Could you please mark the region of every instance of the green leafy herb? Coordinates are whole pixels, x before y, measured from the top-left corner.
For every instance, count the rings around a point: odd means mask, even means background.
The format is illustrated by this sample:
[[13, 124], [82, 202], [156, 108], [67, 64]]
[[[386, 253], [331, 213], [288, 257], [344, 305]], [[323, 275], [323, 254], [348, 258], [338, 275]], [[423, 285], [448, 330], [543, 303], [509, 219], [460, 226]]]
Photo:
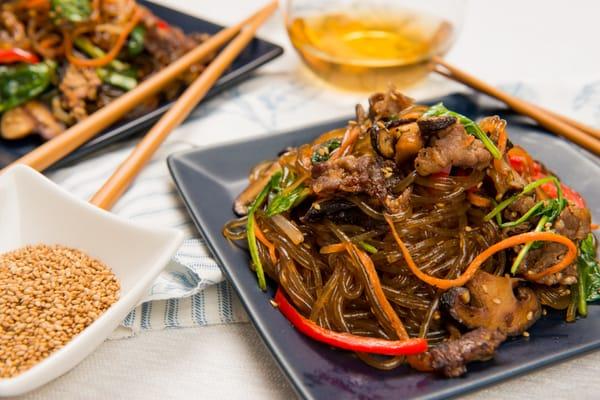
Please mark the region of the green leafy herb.
[[584, 297], [587, 302], [591, 302], [600, 300], [600, 266], [596, 258], [596, 240], [591, 232], [580, 244], [578, 260], [579, 276], [579, 282], [583, 288]]
[[376, 254], [378, 251], [378, 249], [370, 244], [363, 241], [360, 241], [359, 244], [364, 250], [372, 254]]
[[[566, 199], [564, 199], [562, 191], [560, 188], [560, 183], [556, 177], [547, 177], [531, 183], [524, 188], [522, 194], [526, 194], [526, 190], [530, 192], [542, 184], [549, 182], [553, 182], [557, 188], [557, 199], [555, 199], [544, 202], [542, 206], [538, 206], [539, 202], [531, 208], [525, 215], [529, 214], [529, 218], [535, 215], [542, 215], [534, 231], [539, 232], [546, 230], [547, 224], [551, 225], [567, 205]], [[520, 251], [514, 261], [511, 268], [511, 273], [515, 274], [520, 264], [530, 250], [539, 246], [538, 242], [527, 242]]]
[[262, 264], [260, 260], [254, 227], [255, 225], [255, 211], [263, 204], [272, 188], [279, 185], [282, 175], [280, 171], [277, 171], [271, 178], [256, 198], [249, 208], [246, 229], [247, 233], [247, 237], [250, 255], [256, 271], [259, 286], [262, 291], [266, 290], [266, 281]]
[[542, 185], [550, 182], [554, 183], [557, 189], [557, 198], [562, 198], [563, 196], [562, 191], [559, 180], [553, 176], [549, 176], [544, 178], [539, 179], [526, 185], [521, 192], [510, 197], [504, 200], [496, 206], [495, 206], [493, 210], [484, 217], [484, 221], [489, 221], [510, 205], [515, 202], [518, 198], [523, 196], [532, 192], [537, 188]]
[[90, 0], [51, 0], [51, 8], [57, 21], [59, 22], [66, 21], [78, 23], [87, 21], [91, 15], [92, 9]]
[[338, 138], [333, 138], [321, 144], [314, 152], [311, 159], [313, 163], [318, 163], [328, 161], [333, 151], [341, 146], [341, 140]]
[[495, 159], [501, 159], [501, 153], [497, 147], [485, 132], [481, 129], [477, 123], [467, 117], [455, 112], [448, 110], [442, 103], [438, 103], [427, 110], [423, 115], [424, 117], [445, 116], [454, 116], [462, 124], [467, 132], [482, 141], [485, 146]]
[[0, 66], [0, 113], [26, 102], [38, 96], [46, 90], [50, 85], [55, 73], [56, 67], [56, 63], [52, 61], [48, 61], [35, 64], [23, 64], [7, 66]]
[[304, 185], [300, 185], [287, 194], [286, 195], [284, 191], [280, 191], [272, 200], [269, 205], [265, 214], [269, 217], [285, 212], [302, 202], [310, 193], [310, 190]]
[[137, 56], [144, 50], [144, 46], [146, 34], [146, 28], [142, 25], [137, 25], [132, 31], [129, 36], [127, 44], [127, 48], [129, 55], [133, 56]]

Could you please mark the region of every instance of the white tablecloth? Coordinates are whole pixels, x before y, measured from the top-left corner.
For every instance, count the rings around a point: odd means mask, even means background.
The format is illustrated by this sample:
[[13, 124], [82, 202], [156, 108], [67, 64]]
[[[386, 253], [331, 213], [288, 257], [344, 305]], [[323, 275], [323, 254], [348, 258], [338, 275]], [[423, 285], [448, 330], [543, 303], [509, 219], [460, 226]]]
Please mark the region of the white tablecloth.
[[[276, 399], [293, 398], [294, 394], [250, 324], [234, 324], [143, 333], [132, 339], [106, 342], [93, 354], [71, 372], [24, 398], [33, 399], [76, 399], [81, 398], [144, 399], [217, 398], [239, 399], [254, 398]], [[449, 60], [491, 83], [518, 82], [552, 84], [557, 88], [555, 96], [560, 96], [560, 88], [582, 82], [600, 81], [600, 53], [598, 49], [600, 2], [591, 0], [566, 3], [558, 0], [499, 1], [477, 0], [469, 3], [463, 32], [457, 44], [448, 56]], [[205, 105], [201, 113], [174, 134], [174, 139], [202, 146], [264, 134], [274, 127], [283, 129], [304, 124], [348, 114], [353, 103], [362, 100], [358, 95], [332, 92], [311, 77], [299, 63], [287, 40], [281, 15], [277, 15], [261, 30], [260, 35], [286, 46], [286, 56], [260, 70], [259, 74], [274, 80], [293, 77], [305, 93], [312, 93], [303, 100], [314, 103], [309, 112], [279, 121], [266, 111], [272, 98], [264, 101], [265, 112], [261, 114], [260, 103], [255, 105], [256, 120], [232, 127], [226, 118], [221, 126], [231, 127], [220, 132], [203, 132], [201, 128], [220, 122], [223, 114], [214, 112], [215, 108], [231, 107], [234, 120], [236, 101], [244, 101], [243, 92], [261, 90], [266, 94], [277, 88], [265, 88], [261, 79], [246, 84], [235, 91]], [[600, 391], [600, 351], [489, 388], [466, 397], [470, 399], [529, 399], [533, 398], [562, 399], [575, 396], [579, 399], [597, 398]], [[236, 21], [260, 5], [259, 1], [229, 0], [210, 1], [160, 0], [165, 4], [224, 24]], [[409, 91], [417, 99], [447, 93], [457, 87], [432, 76], [427, 82]], [[591, 118], [588, 123], [599, 123], [598, 119]], [[596, 118], [600, 118], [600, 110], [595, 111]], [[535, 99], [543, 105], [546, 99]]]

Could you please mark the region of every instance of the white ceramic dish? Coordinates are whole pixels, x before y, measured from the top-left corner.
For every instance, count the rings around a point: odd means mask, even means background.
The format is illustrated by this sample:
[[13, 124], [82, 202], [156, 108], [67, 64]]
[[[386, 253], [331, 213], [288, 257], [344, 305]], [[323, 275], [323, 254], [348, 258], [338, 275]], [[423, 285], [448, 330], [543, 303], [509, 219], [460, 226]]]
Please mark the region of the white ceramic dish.
[[65, 373], [81, 361], [105, 340], [147, 291], [150, 285], [168, 262], [183, 240], [183, 234], [175, 230], [150, 228], [127, 221], [79, 200], [30, 168], [17, 165], [0, 176], [0, 254], [30, 244], [59, 244], [81, 250], [111, 267], [121, 286], [120, 299], [92, 324], [62, 348], [29, 370], [11, 379], [0, 379], [0, 397], [18, 395], [34, 389]]

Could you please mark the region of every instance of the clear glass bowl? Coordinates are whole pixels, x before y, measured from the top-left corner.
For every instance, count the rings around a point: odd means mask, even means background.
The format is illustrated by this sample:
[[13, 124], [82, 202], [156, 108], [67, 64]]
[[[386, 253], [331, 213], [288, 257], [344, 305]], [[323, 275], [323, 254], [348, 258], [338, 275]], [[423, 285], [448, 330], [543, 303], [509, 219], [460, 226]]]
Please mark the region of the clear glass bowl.
[[428, 74], [432, 56], [445, 54], [454, 42], [461, 28], [466, 4], [465, 0], [287, 0], [285, 12], [287, 30], [291, 41], [305, 63], [316, 75], [332, 85], [350, 90], [367, 91], [381, 90], [393, 83], [398, 87], [407, 87], [417, 82]]

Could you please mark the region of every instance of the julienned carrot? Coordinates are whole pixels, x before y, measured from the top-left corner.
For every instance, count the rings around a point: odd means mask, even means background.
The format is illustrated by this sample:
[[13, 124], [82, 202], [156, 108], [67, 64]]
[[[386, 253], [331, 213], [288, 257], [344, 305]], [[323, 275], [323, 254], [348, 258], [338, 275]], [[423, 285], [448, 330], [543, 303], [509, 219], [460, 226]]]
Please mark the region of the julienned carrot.
[[386, 220], [392, 231], [393, 236], [401, 250], [409, 268], [413, 274], [423, 281], [433, 286], [443, 289], [462, 286], [470, 280], [482, 264], [490, 257], [498, 252], [517, 245], [537, 241], [545, 241], [559, 243], [565, 245], [568, 249], [567, 253], [560, 262], [545, 270], [538, 273], [526, 274], [524, 277], [529, 280], [537, 280], [551, 274], [561, 271], [572, 263], [575, 259], [577, 255], [577, 247], [571, 240], [564, 236], [549, 232], [529, 232], [509, 237], [493, 245], [478, 255], [471, 263], [460, 277], [455, 279], [442, 279], [431, 276], [421, 271], [417, 266], [412, 258], [408, 249], [399, 236], [392, 220], [386, 215]]
[[275, 251], [275, 247], [273, 243], [268, 240], [262, 231], [258, 223], [256, 222], [255, 221], [254, 227], [255, 235], [258, 240], [264, 245], [268, 248], [270, 258], [273, 264], [275, 265], [277, 261], [277, 257]]
[[339, 148], [332, 153], [329, 160], [333, 160], [341, 157], [348, 152], [348, 151], [354, 144], [358, 138], [360, 134], [360, 129], [357, 124], [347, 129], [343, 137], [342, 142]]
[[481, 208], [485, 208], [490, 207], [492, 203], [490, 199], [487, 198], [471, 192], [467, 192], [467, 198], [471, 204]]
[[370, 286], [372, 289], [374, 294], [387, 317], [392, 327], [400, 339], [408, 339], [409, 336], [403, 324], [391, 305], [384, 292], [375, 267], [373, 262], [367, 254], [360, 250], [353, 243], [346, 243], [346, 249], [351, 255], [355, 255], [363, 266], [368, 276]]
[[84, 59], [76, 57], [73, 53], [73, 40], [80, 34], [85, 32], [83, 31], [89, 28], [83, 27], [79, 29], [75, 29], [72, 35], [68, 34], [64, 34], [65, 52], [65, 56], [71, 64], [81, 67], [101, 67], [106, 65], [116, 58], [124, 45], [130, 33], [138, 23], [142, 16], [143, 11], [137, 7], [131, 19], [122, 30], [110, 51], [105, 55], [101, 57], [92, 59]]
[[318, 251], [322, 254], [330, 254], [335, 253], [342, 252], [347, 250], [347, 244], [345, 243], [334, 243], [336, 244], [332, 244], [321, 247], [320, 251]]

